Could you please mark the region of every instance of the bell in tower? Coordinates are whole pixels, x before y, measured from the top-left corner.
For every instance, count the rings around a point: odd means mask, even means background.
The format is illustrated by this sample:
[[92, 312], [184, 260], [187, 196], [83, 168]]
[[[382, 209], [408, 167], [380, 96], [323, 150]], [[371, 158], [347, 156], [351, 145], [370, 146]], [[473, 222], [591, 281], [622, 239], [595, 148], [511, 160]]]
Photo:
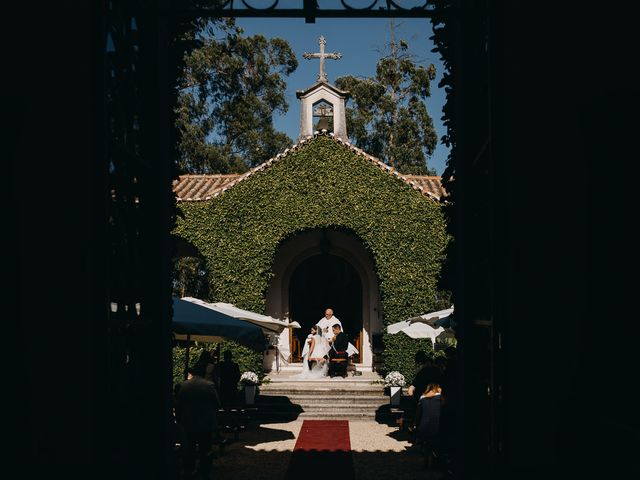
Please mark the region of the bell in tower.
[[333, 109], [331, 104], [323, 100], [315, 105], [313, 110], [314, 124], [314, 130], [320, 131], [325, 130], [333, 133], [333, 128], [334, 124], [333, 119]]

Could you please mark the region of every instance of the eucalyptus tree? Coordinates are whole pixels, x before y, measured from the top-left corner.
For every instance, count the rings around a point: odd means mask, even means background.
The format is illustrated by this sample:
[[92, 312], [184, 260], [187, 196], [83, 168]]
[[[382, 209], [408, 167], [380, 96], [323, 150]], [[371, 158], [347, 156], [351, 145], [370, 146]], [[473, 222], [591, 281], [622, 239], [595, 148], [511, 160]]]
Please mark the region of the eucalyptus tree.
[[352, 104], [346, 108], [347, 131], [351, 139], [356, 145], [379, 158], [387, 164], [406, 174], [435, 174], [434, 170], [428, 168], [428, 159], [434, 152], [438, 138], [426, 103], [431, 94], [431, 82], [435, 79], [436, 71], [433, 64], [426, 66], [417, 63], [410, 52], [408, 43], [402, 39], [397, 43], [392, 39], [390, 45], [390, 53], [381, 57], [377, 63], [375, 77], [363, 78], [348, 76], [338, 78], [335, 83], [338, 88], [350, 91]]
[[224, 173], [243, 172], [276, 154], [293, 143], [287, 135], [273, 128], [273, 114], [287, 112], [288, 106], [285, 95], [286, 83], [284, 79], [297, 68], [297, 60], [288, 42], [280, 38], [268, 39], [261, 35], [245, 36], [243, 30], [235, 24], [233, 18], [209, 23], [196, 35], [200, 45], [185, 54], [184, 67], [180, 80], [176, 116], [178, 132], [179, 167], [184, 171], [192, 173]]

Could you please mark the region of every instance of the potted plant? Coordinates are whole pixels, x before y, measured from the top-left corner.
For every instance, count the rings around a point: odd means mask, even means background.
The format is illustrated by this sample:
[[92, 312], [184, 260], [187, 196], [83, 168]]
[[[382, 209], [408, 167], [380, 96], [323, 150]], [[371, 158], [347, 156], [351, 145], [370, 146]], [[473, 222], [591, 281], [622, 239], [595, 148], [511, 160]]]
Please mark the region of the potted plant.
[[391, 371], [385, 378], [384, 382], [385, 386], [389, 388], [390, 400], [390, 404], [395, 406], [399, 406], [402, 393], [402, 387], [406, 384], [404, 376], [400, 372], [396, 371]]
[[259, 379], [256, 373], [249, 371], [245, 371], [241, 376], [239, 382], [243, 387], [245, 395], [245, 405], [253, 405], [255, 401], [256, 387], [259, 383]]

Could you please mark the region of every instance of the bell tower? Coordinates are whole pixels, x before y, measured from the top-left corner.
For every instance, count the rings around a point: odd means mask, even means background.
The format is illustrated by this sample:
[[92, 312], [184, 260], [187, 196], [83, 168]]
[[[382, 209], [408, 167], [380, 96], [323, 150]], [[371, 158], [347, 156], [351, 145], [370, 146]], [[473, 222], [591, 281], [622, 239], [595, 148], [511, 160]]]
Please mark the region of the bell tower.
[[320, 53], [304, 53], [303, 57], [307, 59], [319, 58], [320, 62], [320, 71], [315, 84], [305, 90], [298, 90], [295, 95], [301, 102], [300, 109], [301, 115], [299, 141], [312, 135], [315, 130], [327, 130], [343, 140], [348, 141], [346, 126], [345, 103], [349, 96], [349, 92], [343, 91], [330, 84], [324, 68], [324, 59], [331, 59], [340, 60], [342, 53], [325, 53], [324, 48], [326, 42], [322, 35], [319, 40]]

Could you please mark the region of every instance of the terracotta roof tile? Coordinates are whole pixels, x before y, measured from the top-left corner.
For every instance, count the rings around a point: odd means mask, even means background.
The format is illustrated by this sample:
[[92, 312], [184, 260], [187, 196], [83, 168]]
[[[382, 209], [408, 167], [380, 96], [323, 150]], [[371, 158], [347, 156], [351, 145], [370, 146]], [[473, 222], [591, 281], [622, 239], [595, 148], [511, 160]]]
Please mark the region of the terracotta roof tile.
[[402, 175], [393, 168], [385, 164], [378, 159], [349, 143], [324, 132], [316, 132], [314, 136], [302, 140], [290, 148], [243, 174], [222, 174], [182, 175], [173, 182], [173, 190], [178, 201], [201, 201], [208, 200], [218, 195], [257, 172], [265, 169], [291, 152], [296, 151], [303, 145], [318, 135], [328, 135], [335, 141], [345, 146], [355, 153], [367, 159], [380, 168], [390, 173], [424, 194], [438, 201], [446, 201], [447, 194], [442, 185], [440, 176]]
[[238, 174], [213, 174], [191, 175], [181, 175], [178, 180], [173, 181], [173, 190], [176, 196], [179, 201], [201, 201], [210, 198], [215, 194], [221, 191], [226, 185], [241, 176]]
[[420, 187], [425, 190], [430, 192], [435, 195], [440, 199], [445, 199], [448, 195], [442, 184], [442, 180], [440, 176], [432, 176], [410, 175], [404, 175], [411, 185]]

